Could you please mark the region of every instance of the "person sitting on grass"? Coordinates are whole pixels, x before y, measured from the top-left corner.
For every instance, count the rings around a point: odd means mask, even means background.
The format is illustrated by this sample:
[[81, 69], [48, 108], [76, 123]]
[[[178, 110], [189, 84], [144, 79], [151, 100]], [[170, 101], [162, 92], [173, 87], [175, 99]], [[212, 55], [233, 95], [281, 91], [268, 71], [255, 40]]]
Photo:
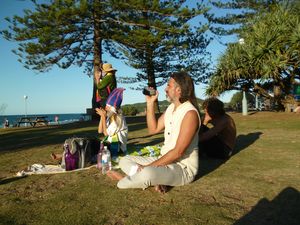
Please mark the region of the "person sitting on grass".
[[105, 109], [101, 108], [96, 108], [96, 112], [100, 117], [98, 128], [98, 134], [104, 134], [105, 138], [105, 142], [106, 142], [110, 145], [109, 147], [112, 153], [112, 157], [115, 159], [120, 149], [123, 154], [127, 154], [127, 150], [128, 128], [125, 119], [120, 108], [122, 102], [123, 96], [123, 91], [126, 89], [121, 88], [117, 88], [112, 91], [107, 100], [106, 104]]
[[198, 156], [198, 134], [200, 119], [197, 103], [194, 90], [194, 86], [192, 78], [185, 72], [172, 73], [165, 90], [166, 92], [167, 100], [171, 103], [165, 112], [157, 120], [155, 116], [155, 103], [158, 98], [158, 90], [154, 96], [146, 96], [147, 109], [146, 114], [147, 123], [149, 134], [155, 134], [160, 133], [164, 128], [164, 144], [161, 149], [161, 156], [157, 157], [152, 157], [134, 156], [128, 155], [120, 159], [119, 166], [126, 176], [116, 171], [108, 171], [107, 175], [113, 179], [118, 180], [117, 187], [121, 189], [132, 188], [140, 188], [145, 189], [151, 186], [155, 186], [155, 190], [162, 193], [166, 192], [166, 186], [180, 186], [190, 183], [194, 180], [198, 170], [199, 161]]
[[[235, 145], [236, 139], [236, 128], [234, 120], [227, 114], [225, 113], [224, 106], [223, 102], [216, 98], [212, 97], [205, 100], [202, 105], [205, 115], [200, 128], [199, 135], [199, 149], [200, 153], [204, 153], [209, 157], [227, 159], [232, 155], [233, 149]], [[212, 126], [212, 128], [208, 128], [209, 122]]]
[[[119, 150], [126, 154], [127, 150], [128, 128], [124, 117], [120, 108], [122, 101], [123, 91], [126, 89], [121, 88], [117, 88], [112, 91], [107, 100], [105, 108], [95, 108], [96, 112], [100, 117], [98, 128], [98, 134], [104, 134], [105, 138], [105, 141], [109, 148], [112, 153], [113, 160], [116, 160]], [[51, 155], [52, 159], [58, 160], [62, 159], [63, 154], [52, 153]]]

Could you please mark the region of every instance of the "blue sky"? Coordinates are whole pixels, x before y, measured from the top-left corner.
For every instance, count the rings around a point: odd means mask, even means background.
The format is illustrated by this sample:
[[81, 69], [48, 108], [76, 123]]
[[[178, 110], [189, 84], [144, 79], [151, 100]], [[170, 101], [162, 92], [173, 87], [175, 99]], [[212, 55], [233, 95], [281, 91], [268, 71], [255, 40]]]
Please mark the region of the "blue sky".
[[[27, 104], [27, 114], [34, 114], [65, 113], [85, 113], [87, 108], [91, 108], [92, 88], [93, 80], [83, 73], [83, 69], [75, 66], [64, 70], [54, 66], [48, 73], [38, 73], [24, 68], [22, 64], [18, 62], [18, 57], [10, 50], [17, 49], [17, 43], [7, 41], [0, 35], [0, 44], [1, 48], [0, 57], [0, 115], [4, 115], [25, 114], [25, 104], [24, 95], [28, 95]], [[0, 15], [1, 21], [0, 26], [0, 30], [6, 29], [8, 24], [3, 18], [10, 17], [14, 15], [22, 15], [23, 9], [27, 9], [31, 7], [31, 1], [13, 0], [0, 0]], [[118, 86], [125, 88], [123, 104], [128, 104], [140, 102], [144, 102], [145, 98], [141, 93], [141, 91], [129, 90], [130, 84], [118, 84]], [[134, 76], [136, 72], [134, 69], [130, 68], [120, 61], [112, 58], [105, 54], [103, 59], [111, 63], [118, 70], [117, 75], [126, 76]], [[220, 54], [224, 52], [225, 48], [216, 41], [213, 41], [210, 45], [208, 50], [212, 53], [212, 58], [214, 62]], [[204, 91], [205, 86], [201, 84], [196, 86], [196, 95], [200, 98], [205, 98]], [[164, 85], [158, 89], [160, 93], [159, 100], [165, 100]], [[225, 93], [220, 99], [226, 102], [230, 101], [231, 93]]]

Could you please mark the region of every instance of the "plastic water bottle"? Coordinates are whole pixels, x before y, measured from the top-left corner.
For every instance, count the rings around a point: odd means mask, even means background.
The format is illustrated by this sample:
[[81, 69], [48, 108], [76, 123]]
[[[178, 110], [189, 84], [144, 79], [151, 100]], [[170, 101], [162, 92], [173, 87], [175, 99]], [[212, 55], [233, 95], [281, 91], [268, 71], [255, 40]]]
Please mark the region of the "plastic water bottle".
[[102, 168], [102, 154], [104, 149], [104, 145], [102, 141], [100, 142], [100, 146], [97, 156], [97, 168], [100, 169]]
[[112, 165], [111, 162], [111, 156], [110, 152], [107, 148], [107, 146], [104, 146], [104, 149], [102, 153], [102, 174], [106, 174], [107, 172], [107, 171], [111, 170]]

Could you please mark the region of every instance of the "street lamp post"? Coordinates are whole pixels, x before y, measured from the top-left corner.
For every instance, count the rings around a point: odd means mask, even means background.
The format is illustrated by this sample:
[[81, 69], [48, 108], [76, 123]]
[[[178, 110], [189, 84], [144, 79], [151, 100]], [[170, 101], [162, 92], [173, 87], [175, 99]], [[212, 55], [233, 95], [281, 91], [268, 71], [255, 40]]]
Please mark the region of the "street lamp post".
[[[242, 115], [248, 115], [248, 106], [246, 94], [245, 90], [243, 88], [243, 92], [242, 107]], [[240, 38], [239, 40], [239, 44], [242, 45], [246, 42], [245, 41], [244, 38]]]
[[243, 90], [243, 94], [242, 105], [242, 115], [248, 115], [248, 109], [247, 104], [248, 106], [247, 101], [246, 94], [245, 90]]
[[[27, 102], [28, 96], [26, 95], [24, 95], [25, 109], [25, 117], [27, 117]], [[27, 121], [25, 124], [26, 128], [27, 126]]]
[[259, 103], [258, 100], [259, 102], [258, 95], [257, 93], [255, 96], [255, 107], [257, 111], [259, 107]]

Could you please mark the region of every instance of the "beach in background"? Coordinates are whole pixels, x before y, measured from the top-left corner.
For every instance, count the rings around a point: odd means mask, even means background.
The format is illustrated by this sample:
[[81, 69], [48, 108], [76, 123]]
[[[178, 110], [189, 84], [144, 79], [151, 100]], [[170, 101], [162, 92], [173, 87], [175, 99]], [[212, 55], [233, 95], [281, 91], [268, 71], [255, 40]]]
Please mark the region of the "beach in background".
[[[26, 115], [29, 117], [42, 116], [46, 116], [48, 120], [50, 125], [53, 124], [63, 124], [75, 122], [85, 120], [89, 120], [89, 118], [85, 115], [87, 114], [77, 113], [70, 113], [68, 114], [36, 114]], [[25, 115], [1, 115], [0, 118], [0, 128], [3, 128], [3, 126], [5, 119], [8, 119], [10, 126], [11, 127], [16, 126], [17, 123], [21, 117], [25, 117]], [[58, 123], [56, 122], [55, 121], [55, 116], [58, 116]], [[24, 124], [20, 125], [23, 126], [24, 126]]]

